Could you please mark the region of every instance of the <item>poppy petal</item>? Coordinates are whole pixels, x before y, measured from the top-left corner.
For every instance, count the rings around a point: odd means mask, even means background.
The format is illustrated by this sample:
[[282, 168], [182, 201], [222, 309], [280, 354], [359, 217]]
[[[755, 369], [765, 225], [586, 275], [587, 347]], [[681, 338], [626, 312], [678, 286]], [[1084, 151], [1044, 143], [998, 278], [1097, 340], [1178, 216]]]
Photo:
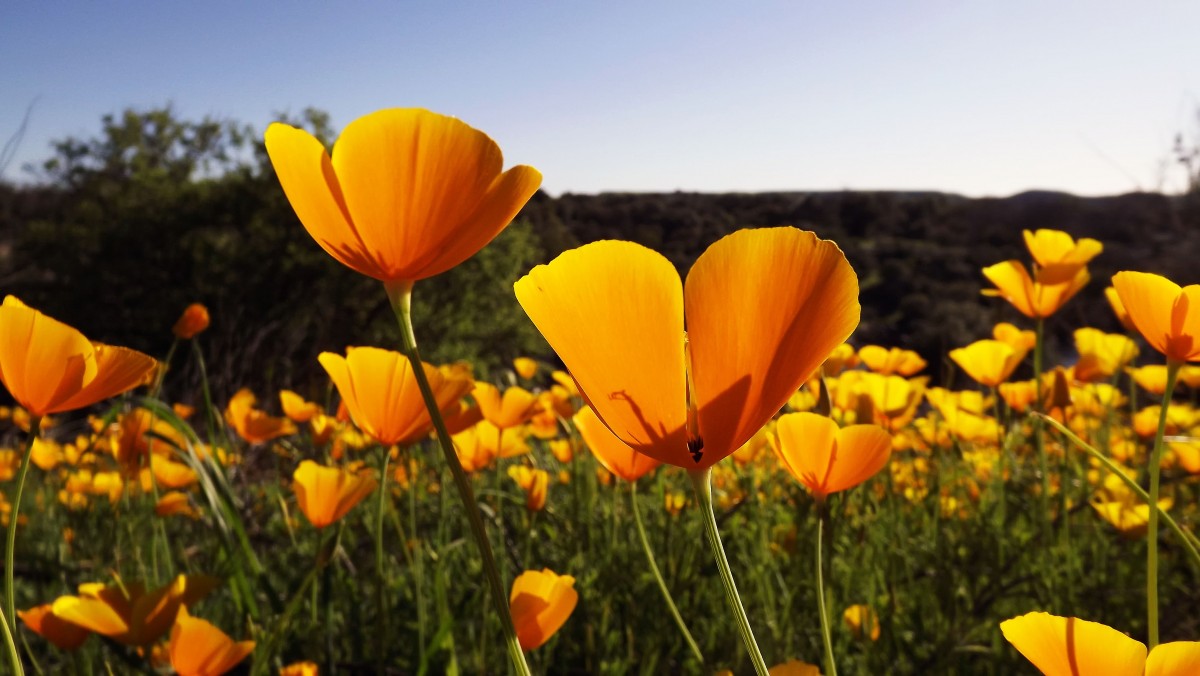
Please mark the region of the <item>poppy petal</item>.
[[661, 464], [653, 458], [639, 453], [613, 434], [599, 419], [591, 408], [585, 406], [574, 415], [573, 420], [582, 438], [597, 460], [610, 472], [626, 481], [635, 481]]
[[754, 435], [786, 402], [834, 349], [841, 345], [858, 325], [860, 314], [858, 277], [836, 244], [792, 227], [740, 230], [717, 241], [701, 255], [689, 273], [685, 287], [685, 306], [703, 454], [694, 467], [705, 468], [729, 455]]
[[1004, 637], [1035, 666], [1047, 676], [1143, 676], [1147, 652], [1145, 645], [1108, 626], [1075, 618], [1058, 617], [1044, 612], [1034, 612], [1002, 622], [1000, 626]]
[[51, 412], [68, 411], [86, 407], [147, 383], [149, 378], [153, 375], [158, 363], [154, 358], [132, 349], [96, 343], [93, 345], [97, 370], [96, 376], [82, 388], [68, 399], [54, 407]]
[[1181, 642], [1162, 643], [1151, 650], [1146, 662], [1145, 676], [1190, 676], [1200, 673], [1200, 642]]
[[683, 466], [692, 464], [685, 433], [686, 401], [682, 283], [675, 269], [665, 257], [639, 244], [617, 241], [599, 241], [565, 252], [546, 265], [539, 265], [515, 284], [516, 297], [527, 314], [562, 360], [601, 420], [622, 440], [640, 452], [667, 463]]
[[81, 332], [26, 305], [10, 294], [0, 306], [0, 378], [16, 400], [33, 415], [43, 415], [61, 410], [60, 404], [97, 376], [97, 366], [93, 346]]

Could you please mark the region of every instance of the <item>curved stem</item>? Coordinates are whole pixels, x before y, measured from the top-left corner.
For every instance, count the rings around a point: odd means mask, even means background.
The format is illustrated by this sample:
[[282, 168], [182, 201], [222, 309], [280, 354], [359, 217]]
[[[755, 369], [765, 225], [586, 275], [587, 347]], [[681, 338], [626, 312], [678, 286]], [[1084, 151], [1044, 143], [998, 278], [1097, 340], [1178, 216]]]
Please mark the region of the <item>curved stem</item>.
[[390, 456], [388, 448], [382, 448], [381, 475], [378, 489], [379, 493], [376, 520], [374, 527], [375, 560], [378, 591], [377, 605], [379, 628], [376, 638], [376, 665], [378, 673], [383, 674], [385, 670], [388, 629], [388, 610], [387, 593], [390, 589], [385, 568], [386, 560], [383, 544], [384, 518], [388, 495], [387, 485]]
[[828, 612], [826, 605], [825, 590], [823, 579], [823, 562], [822, 549], [825, 523], [828, 517], [826, 505], [822, 503], [818, 507], [819, 514], [816, 544], [816, 578], [818, 605], [824, 650], [826, 676], [837, 676], [836, 665], [833, 652]]
[[502, 624], [510, 659], [518, 676], [531, 676], [512, 621], [508, 601], [472, 487], [457, 455], [421, 361], [411, 319], [411, 282], [385, 285], [394, 312], [400, 324], [403, 353], [409, 360], [427, 409], [434, 426], [439, 444], [467, 514], [470, 527], [483, 561], [483, 567], [493, 601], [494, 609]]
[[694, 491], [700, 504], [708, 541], [720, 574], [726, 593], [727, 601], [758, 676], [769, 676], [768, 669], [756, 641], [737, 589], [721, 540], [713, 509], [710, 483], [711, 469], [707, 468], [702, 470], [688, 472], [693, 484]]
[[1163, 441], [1170, 402], [1181, 363], [1168, 358], [1167, 367], [1167, 382], [1163, 397], [1155, 440], [1150, 462], [1149, 516], [1147, 534], [1148, 541], [1147, 560], [1147, 602], [1148, 624], [1148, 647], [1152, 650], [1159, 643], [1158, 600], [1158, 505], [1160, 490], [1160, 477]]
[[6, 650], [9, 662], [14, 674], [23, 675], [23, 669], [19, 652], [15, 642], [13, 634], [16, 629], [15, 620], [11, 627], [3, 610], [0, 610], [0, 626], [3, 630]]
[[[14, 568], [16, 535], [19, 519], [19, 513], [33, 446], [40, 432], [41, 416], [31, 416], [29, 436], [17, 478], [16, 492], [12, 502], [9, 517], [5, 555], [4, 588], [4, 620], [9, 631], [5, 639], [12, 640], [17, 631], [15, 605], [14, 582]], [[14, 641], [10, 658], [14, 673], [20, 675], [24, 673]]]
[[704, 664], [704, 658], [697, 644], [686, 625], [661, 574], [646, 534], [637, 503], [636, 481], [630, 481], [630, 493], [632, 508], [639, 538], [647, 559], [648, 564], [670, 611], [685, 640], [699, 663]]

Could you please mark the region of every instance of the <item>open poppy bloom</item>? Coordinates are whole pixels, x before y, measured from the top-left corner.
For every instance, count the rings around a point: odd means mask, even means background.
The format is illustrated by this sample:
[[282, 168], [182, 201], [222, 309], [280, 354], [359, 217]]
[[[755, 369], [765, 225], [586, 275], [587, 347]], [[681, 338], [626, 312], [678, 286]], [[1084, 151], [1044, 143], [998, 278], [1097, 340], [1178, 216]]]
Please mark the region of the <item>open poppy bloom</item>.
[[1009, 344], [1016, 350], [1021, 351], [1026, 353], [1031, 350], [1036, 346], [1036, 332], [1029, 330], [1023, 330], [1008, 322], [999, 322], [993, 328], [993, 339]]
[[508, 474], [521, 488], [526, 494], [526, 506], [531, 511], [539, 511], [543, 509], [546, 501], [549, 482], [549, 475], [545, 470], [521, 466], [513, 466], [508, 468]]
[[1001, 622], [1000, 627], [1005, 638], [1046, 676], [1193, 676], [1200, 672], [1200, 642], [1173, 642], [1158, 645], [1148, 654], [1144, 644], [1106, 625], [1079, 619], [1056, 616], [1043, 612], [1034, 612]]
[[996, 387], [1007, 380], [1024, 358], [1026, 353], [1013, 348], [1010, 344], [996, 340], [986, 339], [977, 341], [968, 346], [950, 351], [950, 358], [961, 367], [966, 374], [983, 386]]
[[529, 452], [526, 431], [521, 427], [506, 434], [486, 420], [481, 420], [474, 425], [451, 436], [461, 464], [467, 472], [474, 472], [489, 466], [496, 458], [508, 458], [523, 455]]
[[1082, 238], [1077, 241], [1066, 232], [1049, 229], [1040, 229], [1034, 232], [1027, 230], [1023, 231], [1024, 240], [1030, 253], [1038, 267], [1045, 269], [1057, 266], [1076, 267], [1085, 265], [1103, 251], [1103, 243], [1091, 238]]
[[634, 242], [598, 241], [566, 252], [547, 265], [539, 265], [514, 285], [518, 301], [573, 375], [580, 390], [605, 425], [639, 453], [694, 471], [704, 470], [735, 451], [767, 422], [859, 323], [858, 280], [838, 245], [792, 227], [735, 231], [712, 245], [696, 261], [683, 285], [673, 265], [663, 256]]
[[660, 465], [659, 461], [638, 452], [625, 443], [603, 424], [590, 407], [583, 407], [573, 417], [574, 423], [585, 443], [599, 462], [611, 473], [626, 481], [635, 481]]
[[509, 387], [502, 394], [494, 384], [483, 382], [476, 382], [472, 394], [484, 418], [500, 429], [506, 429], [520, 425], [528, 421], [540, 409], [540, 401], [537, 396], [521, 387]]
[[1024, 264], [1016, 260], [1009, 260], [985, 268], [981, 271], [997, 288], [983, 290], [984, 295], [999, 296], [1011, 303], [1018, 311], [1030, 318], [1043, 318], [1051, 316], [1090, 281], [1090, 274], [1084, 265], [1057, 265], [1052, 267], [1036, 269], [1032, 278]]
[[575, 578], [568, 575], [559, 575], [548, 569], [540, 571], [525, 571], [514, 579], [510, 599], [510, 610], [521, 648], [526, 651], [532, 650], [544, 644], [567, 620], [577, 604], [578, 594], [574, 587]]
[[1108, 334], [1094, 328], [1079, 328], [1074, 333], [1075, 343], [1079, 358], [1073, 372], [1075, 379], [1084, 382], [1096, 382], [1108, 380], [1121, 368], [1138, 355], [1138, 349], [1133, 340], [1122, 334]]
[[256, 645], [254, 641], [234, 642], [220, 629], [203, 619], [192, 617], [184, 606], [180, 608], [170, 635], [169, 652], [171, 665], [180, 676], [219, 676], [230, 670], [251, 653]]
[[297, 429], [290, 419], [283, 417], [274, 417], [256, 408], [257, 399], [250, 389], [244, 387], [232, 397], [225, 412], [225, 419], [241, 438], [252, 444], [262, 443], [280, 437], [295, 434]]
[[298, 394], [290, 390], [281, 390], [279, 396], [282, 409], [288, 418], [297, 423], [303, 423], [311, 421], [316, 416], [325, 412], [320, 405], [306, 400]]
[[411, 282], [442, 273], [469, 258], [501, 232], [539, 187], [543, 176], [534, 168], [521, 165], [502, 172], [503, 160], [500, 149], [490, 137], [455, 118], [416, 108], [381, 110], [356, 119], [343, 130], [329, 155], [319, 140], [303, 130], [281, 123], [272, 123], [265, 133], [266, 148], [284, 191], [304, 227], [329, 254], [352, 269], [386, 283]]
[[0, 379], [16, 401], [32, 416], [43, 417], [48, 414], [80, 409], [147, 383], [154, 375], [158, 363], [153, 358], [134, 350], [91, 342], [79, 331], [47, 316], [9, 295], [0, 306]]
[[1113, 276], [1113, 285], [1133, 324], [1151, 346], [1166, 356], [1168, 360], [1179, 363], [1200, 361], [1200, 285], [1181, 286], [1159, 275], [1140, 272], [1122, 271]]
[[874, 425], [852, 425], [840, 429], [832, 419], [812, 413], [802, 412], [782, 415], [776, 422], [777, 437], [774, 441], [773, 448], [785, 468], [812, 493], [815, 499], [822, 501], [830, 494], [854, 487], [872, 477], [885, 466], [890, 456], [892, 443], [891, 436], [883, 429]]
[[199, 303], [193, 303], [187, 307], [174, 325], [172, 331], [177, 338], [185, 340], [190, 339], [202, 332], [209, 326], [210, 320], [207, 308]]
[[529, 380], [533, 378], [537, 373], [539, 366], [537, 361], [528, 357], [518, 357], [513, 360], [513, 366], [515, 371], [522, 379]]
[[339, 520], [378, 486], [377, 481], [370, 472], [354, 472], [338, 467], [326, 467], [305, 459], [293, 474], [293, 488], [299, 507], [315, 528], [323, 528]]
[[202, 575], [179, 576], [171, 583], [149, 592], [138, 582], [108, 585], [93, 583], [79, 585], [79, 596], [63, 596], [55, 600], [51, 607], [53, 614], [61, 619], [126, 645], [144, 646], [156, 641], [170, 629], [181, 606], [194, 604], [213, 590], [218, 583], [218, 579]]
[[884, 375], [912, 376], [925, 368], [927, 363], [920, 355], [913, 351], [895, 347], [889, 349], [876, 345], [867, 345], [859, 350], [858, 357], [871, 371]]
[[[433, 428], [409, 360], [398, 352], [371, 347], [348, 347], [346, 357], [325, 351], [318, 359], [333, 381], [355, 424], [365, 433], [383, 445], [410, 444], [427, 436]], [[423, 367], [442, 415], [458, 410], [460, 399], [471, 390], [473, 382], [467, 369], [458, 365], [438, 367], [423, 362]]]

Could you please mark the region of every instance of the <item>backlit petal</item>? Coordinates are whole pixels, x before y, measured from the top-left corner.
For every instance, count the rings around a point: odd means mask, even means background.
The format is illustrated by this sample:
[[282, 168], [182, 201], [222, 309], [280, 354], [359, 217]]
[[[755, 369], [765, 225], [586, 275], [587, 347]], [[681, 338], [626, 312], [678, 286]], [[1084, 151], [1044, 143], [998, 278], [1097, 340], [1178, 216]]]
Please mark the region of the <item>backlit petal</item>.
[[704, 469], [732, 453], [759, 430], [786, 402], [823, 361], [857, 327], [860, 316], [858, 279], [841, 250], [831, 241], [818, 239], [814, 233], [786, 227], [736, 231], [710, 246], [695, 263], [685, 285], [685, 311], [692, 352], [692, 373], [696, 390], [703, 455], [698, 462], [684, 464], [689, 468]]
[[97, 370], [93, 345], [80, 332], [27, 306], [11, 294], [0, 306], [0, 378], [16, 400], [33, 415], [41, 416], [61, 409], [60, 404], [94, 378]]
[[786, 469], [818, 498], [823, 498], [830, 492], [825, 490], [833, 461], [838, 429], [836, 423], [827, 417], [812, 413], [802, 412], [782, 415], [775, 424], [776, 435], [772, 440], [772, 447]]
[[602, 423], [590, 407], [585, 406], [576, 413], [573, 420], [582, 438], [598, 461], [613, 474], [627, 481], [635, 481], [658, 466], [660, 462], [650, 457], [639, 453], [617, 437]]
[[86, 407], [147, 383], [153, 375], [158, 363], [155, 359], [138, 351], [122, 347], [111, 346], [97, 343], [93, 345], [97, 370], [96, 376], [68, 399], [55, 406], [51, 412], [68, 411]]
[[538, 266], [515, 284], [516, 297], [537, 328], [560, 357], [601, 420], [623, 441], [660, 461], [682, 466], [694, 466], [687, 444], [684, 427], [686, 412], [682, 283], [668, 259], [643, 246], [628, 242], [600, 241], [565, 252], [548, 264]]
[[1014, 259], [983, 268], [982, 272], [995, 286], [998, 293], [1024, 315], [1032, 318], [1037, 316], [1032, 303], [1032, 280], [1023, 264]]
[[1172, 642], [1158, 645], [1151, 650], [1146, 662], [1145, 676], [1193, 676], [1200, 673], [1200, 642]]
[[1034, 612], [1002, 622], [1000, 626], [1004, 637], [1046, 676], [1143, 676], [1147, 653], [1145, 645], [1108, 626], [1075, 618], [1058, 617], [1044, 612]]

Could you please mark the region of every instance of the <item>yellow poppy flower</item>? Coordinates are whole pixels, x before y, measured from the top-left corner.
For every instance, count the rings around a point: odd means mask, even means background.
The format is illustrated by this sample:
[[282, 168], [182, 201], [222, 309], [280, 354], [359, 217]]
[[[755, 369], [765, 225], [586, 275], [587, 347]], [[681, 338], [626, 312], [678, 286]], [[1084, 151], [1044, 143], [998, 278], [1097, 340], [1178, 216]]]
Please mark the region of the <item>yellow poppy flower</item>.
[[1159, 275], [1140, 272], [1122, 271], [1113, 276], [1113, 285], [1133, 324], [1151, 346], [1172, 361], [1178, 363], [1200, 361], [1200, 285], [1181, 286]]
[[914, 351], [894, 347], [889, 349], [876, 345], [867, 345], [859, 350], [858, 357], [871, 371], [884, 375], [893, 375], [910, 376], [924, 369], [927, 365], [925, 360]]
[[10, 294], [0, 305], [0, 379], [16, 401], [32, 416], [42, 417], [48, 414], [80, 409], [147, 383], [156, 374], [157, 362], [152, 358], [134, 350], [90, 342], [82, 333], [27, 306]]
[[500, 429], [508, 429], [527, 422], [538, 410], [540, 405], [538, 397], [521, 387], [509, 387], [502, 393], [492, 384], [484, 382], [476, 382], [471, 393], [484, 418]]
[[79, 648], [91, 634], [88, 629], [64, 620], [53, 613], [51, 604], [44, 604], [24, 611], [17, 611], [18, 616], [30, 630], [48, 640], [61, 650], [71, 651]]
[[699, 257], [683, 285], [674, 267], [664, 256], [632, 242], [600, 241], [563, 253], [548, 265], [539, 265], [514, 285], [519, 303], [563, 360], [599, 418], [627, 445], [660, 461], [697, 471], [706, 469], [733, 452], [761, 428], [857, 325], [860, 314], [857, 277], [837, 245], [810, 233], [787, 227], [738, 231], [713, 244]]
[[1007, 380], [1025, 357], [1025, 352], [1015, 350], [1010, 344], [996, 340], [985, 339], [977, 341], [968, 346], [950, 351], [949, 355], [952, 360], [961, 367], [966, 374], [982, 385], [995, 388]]
[[537, 361], [528, 357], [518, 357], [513, 360], [513, 367], [518, 376], [526, 380], [532, 379], [537, 373], [539, 366]]
[[176, 338], [184, 340], [192, 338], [208, 328], [210, 321], [209, 313], [206, 307], [199, 303], [193, 303], [187, 307], [174, 325], [172, 331]]
[[281, 407], [286, 417], [297, 423], [303, 423], [311, 421], [314, 417], [324, 413], [322, 407], [315, 403], [306, 400], [298, 394], [289, 390], [281, 390], [279, 394]]
[[510, 598], [510, 610], [522, 650], [529, 651], [541, 646], [566, 622], [578, 602], [578, 594], [574, 587], [575, 578], [568, 575], [559, 575], [548, 569], [540, 571], [525, 571], [514, 580]]
[[1103, 246], [1099, 241], [1089, 238], [1082, 238], [1076, 241], [1068, 234], [1062, 231], [1047, 229], [1040, 229], [1034, 232], [1027, 230], [1023, 231], [1024, 240], [1031, 255], [1040, 268], [1051, 268], [1058, 266], [1078, 267], [1086, 264], [1103, 251]]
[[618, 437], [600, 421], [591, 407], [585, 406], [576, 413], [573, 420], [582, 438], [595, 457], [608, 471], [626, 481], [635, 481], [656, 468], [660, 463], [655, 459], [637, 452]]
[[319, 140], [303, 130], [280, 123], [271, 124], [265, 134], [266, 148], [284, 191], [305, 228], [331, 256], [356, 271], [386, 283], [411, 282], [442, 273], [470, 257], [502, 231], [541, 184], [541, 173], [529, 166], [516, 166], [502, 173], [503, 160], [500, 149], [490, 137], [455, 118], [420, 109], [384, 109], [356, 119], [344, 129], [329, 155]]
[[[1101, 518], [1118, 530], [1125, 538], [1133, 540], [1143, 538], [1146, 534], [1149, 516], [1149, 505], [1134, 501], [1132, 496], [1128, 499], [1109, 501], [1100, 501], [1091, 503], [1093, 508]], [[1165, 511], [1170, 509], [1173, 505], [1173, 500], [1169, 498], [1163, 498], [1158, 501], [1159, 508]]]
[[545, 470], [532, 468], [524, 466], [514, 466], [508, 468], [508, 474], [526, 494], [526, 506], [531, 511], [539, 511], [543, 509], [546, 501], [549, 482], [549, 475]]
[[1139, 367], [1126, 369], [1128, 373], [1139, 386], [1149, 392], [1156, 395], [1164, 395], [1167, 383], [1167, 367], [1162, 364], [1153, 364]]
[[79, 585], [79, 596], [61, 596], [52, 603], [52, 612], [61, 619], [129, 646], [145, 646], [156, 641], [170, 629], [181, 606], [194, 604], [213, 590], [218, 583], [218, 579], [202, 575], [180, 575], [172, 582], [148, 593], [141, 584], [136, 582], [108, 585], [93, 583]]
[[293, 474], [293, 488], [299, 507], [315, 528], [323, 528], [339, 520], [378, 486], [377, 481], [370, 472], [353, 472], [337, 467], [326, 467], [305, 459]]
[[855, 604], [846, 608], [843, 614], [843, 621], [853, 636], [857, 639], [861, 639], [869, 637], [871, 641], [876, 641], [880, 638], [881, 630], [878, 619], [870, 606], [862, 604]]
[[1036, 346], [1036, 332], [1029, 330], [1022, 330], [1010, 323], [1006, 322], [999, 322], [993, 328], [993, 338], [997, 340], [1008, 344], [1018, 351], [1026, 353], [1031, 350]]
[[[345, 357], [329, 352], [320, 353], [319, 360], [336, 386], [355, 424], [365, 433], [383, 445], [407, 445], [424, 438], [432, 430], [432, 423], [412, 371], [411, 362], [401, 353], [372, 347], [349, 347]], [[458, 410], [460, 400], [474, 385], [467, 370], [456, 366], [437, 367], [422, 363], [439, 408], [444, 414]]]
[[180, 608], [170, 635], [169, 652], [171, 666], [181, 676], [219, 676], [230, 670], [248, 656], [256, 646], [254, 641], [234, 642], [221, 630], [205, 620], [191, 616], [185, 606]]
[[1079, 328], [1074, 332], [1075, 346], [1080, 358], [1074, 368], [1075, 379], [1084, 382], [1097, 382], [1110, 379], [1115, 373], [1138, 355], [1138, 349], [1133, 340], [1122, 334], [1108, 334], [1093, 328]]
[[319, 676], [319, 669], [316, 663], [309, 661], [303, 661], [290, 664], [280, 668], [278, 676]]
[[252, 444], [262, 443], [280, 437], [295, 434], [297, 430], [290, 419], [279, 417], [274, 417], [256, 408], [257, 398], [248, 388], [242, 388], [232, 397], [225, 411], [225, 419], [241, 438]]
[[1060, 266], [1036, 269], [1032, 278], [1023, 263], [1014, 259], [984, 268], [982, 272], [997, 288], [983, 290], [984, 295], [999, 296], [1005, 299], [1024, 315], [1031, 318], [1044, 318], [1052, 315], [1059, 309], [1090, 281], [1090, 275], [1085, 266]]
[[854, 487], [870, 478], [886, 465], [891, 453], [892, 438], [886, 431], [875, 425], [856, 425], [840, 428], [829, 418], [811, 413], [787, 413], [777, 420], [773, 449], [785, 468], [812, 493], [815, 499], [822, 501], [830, 494]]
[[857, 352], [849, 343], [843, 343], [835, 348], [826, 358], [819, 369], [820, 374], [825, 377], [834, 377], [846, 369], [853, 368], [859, 364], [860, 360]]
[[1148, 654], [1144, 644], [1106, 625], [1070, 617], [1061, 617], [1042, 612], [1034, 612], [1004, 621], [1000, 625], [1004, 637], [1046, 676], [1192, 676], [1200, 671], [1200, 642], [1175, 642], [1158, 645]]
[[155, 506], [155, 513], [159, 516], [170, 516], [175, 515], [186, 516], [192, 518], [199, 518], [199, 515], [192, 506], [187, 495], [187, 494], [177, 491], [171, 491], [164, 494], [157, 502]]

